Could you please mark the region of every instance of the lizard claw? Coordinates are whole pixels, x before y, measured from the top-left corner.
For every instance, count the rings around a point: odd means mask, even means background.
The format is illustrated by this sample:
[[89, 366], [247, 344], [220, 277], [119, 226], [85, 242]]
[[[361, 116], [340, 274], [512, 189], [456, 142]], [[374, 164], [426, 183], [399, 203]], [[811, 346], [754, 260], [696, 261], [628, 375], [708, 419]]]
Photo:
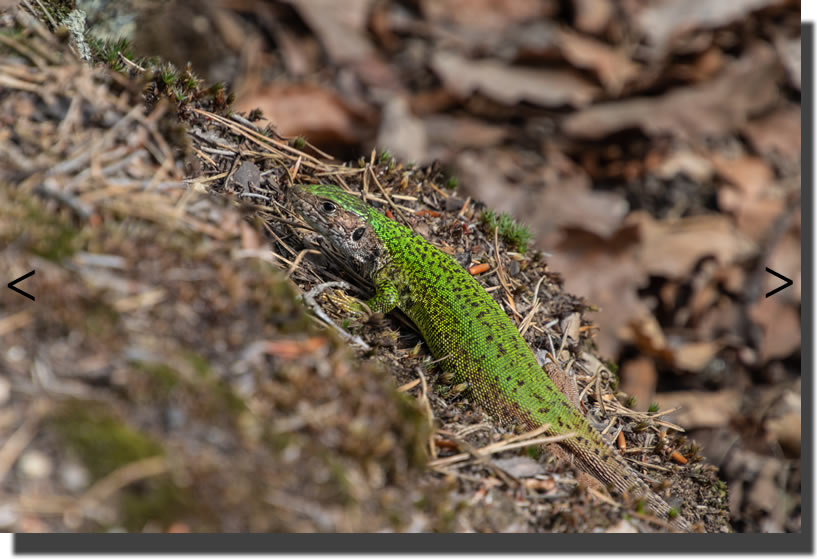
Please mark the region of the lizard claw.
[[[365, 351], [369, 351], [372, 348], [359, 337], [350, 334], [335, 324], [327, 314], [323, 310], [317, 302], [315, 298], [328, 289], [332, 288], [347, 289], [351, 289], [350, 285], [343, 281], [332, 281], [316, 285], [310, 290], [302, 295], [301, 298], [308, 307], [324, 322], [336, 331], [342, 337], [348, 341], [360, 347]], [[351, 301], [357, 301], [357, 300], [343, 293], [344, 298]]]

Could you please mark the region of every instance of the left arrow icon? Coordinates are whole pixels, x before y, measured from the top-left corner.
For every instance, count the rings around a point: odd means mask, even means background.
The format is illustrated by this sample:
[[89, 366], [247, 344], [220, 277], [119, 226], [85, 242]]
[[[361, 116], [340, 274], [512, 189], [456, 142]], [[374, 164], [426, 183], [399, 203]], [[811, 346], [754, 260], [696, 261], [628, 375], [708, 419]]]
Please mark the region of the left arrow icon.
[[35, 297], [30, 294], [15, 287], [16, 284], [22, 281], [35, 274], [35, 270], [34, 270], [16, 279], [8, 284], [8, 287], [14, 291], [28, 298], [33, 301], [35, 301]]

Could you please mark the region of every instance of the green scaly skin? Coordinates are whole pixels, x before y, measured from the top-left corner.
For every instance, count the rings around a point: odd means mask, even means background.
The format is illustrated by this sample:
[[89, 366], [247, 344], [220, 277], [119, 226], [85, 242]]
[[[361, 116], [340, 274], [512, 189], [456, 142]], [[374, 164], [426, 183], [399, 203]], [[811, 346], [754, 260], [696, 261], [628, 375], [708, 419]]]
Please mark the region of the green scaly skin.
[[[474, 278], [453, 259], [404, 226], [378, 212], [356, 197], [333, 185], [292, 186], [288, 193], [297, 212], [362, 273], [373, 280], [377, 293], [367, 303], [372, 310], [387, 313], [398, 307], [415, 324], [443, 369], [454, 373], [459, 382], [467, 382], [475, 400], [500, 421], [526, 425], [530, 430], [549, 424], [548, 433], [556, 435], [572, 432], [576, 435], [560, 443], [576, 456], [584, 469], [618, 492], [633, 494], [644, 500], [650, 511], [662, 518], [668, 518], [671, 509], [639, 476], [543, 372], [535, 357], [507, 315]], [[690, 527], [684, 518], [677, 516], [670, 521], [674, 529], [687, 531]]]

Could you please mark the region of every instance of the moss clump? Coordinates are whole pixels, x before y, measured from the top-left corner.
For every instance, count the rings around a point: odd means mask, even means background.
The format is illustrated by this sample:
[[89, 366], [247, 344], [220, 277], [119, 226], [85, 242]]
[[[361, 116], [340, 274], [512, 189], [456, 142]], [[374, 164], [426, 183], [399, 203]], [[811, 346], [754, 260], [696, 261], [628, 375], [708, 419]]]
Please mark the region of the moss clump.
[[180, 384], [179, 373], [170, 367], [163, 364], [140, 361], [134, 361], [133, 365], [148, 376], [151, 381], [151, 386], [155, 388], [161, 395], [168, 395]]
[[31, 199], [23, 201], [26, 207], [26, 215], [24, 221], [28, 225], [27, 232], [31, 241], [30, 250], [41, 257], [58, 263], [71, 256], [81, 249], [87, 239], [87, 234], [81, 234], [78, 229], [61, 216], [56, 219], [54, 213], [42, 209], [41, 202]]
[[489, 234], [493, 234], [498, 229], [501, 239], [514, 250], [521, 253], [525, 253], [532, 239], [532, 232], [525, 226], [516, 222], [512, 217], [504, 213], [497, 213], [491, 210], [485, 210], [481, 215], [481, 221]]
[[113, 40], [105, 39], [100, 39], [87, 32], [85, 38], [91, 52], [92, 59], [96, 62], [101, 63], [118, 72], [122, 72], [127, 69], [125, 63], [120, 55], [129, 60], [136, 59], [131, 42], [127, 39], [121, 38]]
[[235, 418], [237, 412], [246, 411], [245, 401], [235, 393], [229, 384], [212, 373], [210, 363], [202, 356], [190, 350], [180, 350], [164, 362], [135, 360], [130, 363], [138, 370], [138, 374], [144, 375], [146, 383], [143, 390], [131, 393], [131, 397], [140, 401], [145, 399], [162, 402], [171, 399], [195, 402], [191, 409], [197, 411], [196, 415], [204, 418], [221, 417], [231, 420]]
[[[87, 467], [95, 481], [128, 464], [147, 458], [164, 454], [162, 447], [150, 437], [132, 428], [119, 418], [103, 403], [89, 401], [75, 400], [63, 404], [51, 417], [50, 423], [65, 443]], [[130, 531], [142, 531], [148, 522], [158, 523], [163, 529], [178, 519], [187, 511], [195, 508], [189, 491], [176, 485], [169, 475], [164, 474], [142, 480], [123, 489], [119, 494], [120, 517], [123, 526]], [[154, 367], [150, 370], [166, 379], [170, 378], [165, 370]]]
[[111, 412], [106, 405], [91, 401], [75, 400], [64, 403], [51, 417], [51, 423], [71, 450], [82, 460], [94, 479], [98, 479], [129, 463], [150, 457], [163, 454], [161, 446], [151, 438], [129, 426]]

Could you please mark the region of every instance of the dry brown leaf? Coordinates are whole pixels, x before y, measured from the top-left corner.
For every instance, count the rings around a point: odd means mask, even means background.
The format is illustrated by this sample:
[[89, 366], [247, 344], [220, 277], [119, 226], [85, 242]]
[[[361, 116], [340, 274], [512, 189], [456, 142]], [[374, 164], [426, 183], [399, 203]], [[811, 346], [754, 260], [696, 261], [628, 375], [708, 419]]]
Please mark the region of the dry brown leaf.
[[258, 107], [283, 136], [304, 136], [317, 143], [335, 141], [350, 143], [356, 142], [369, 135], [373, 118], [364, 108], [354, 108], [337, 94], [328, 88], [312, 84], [271, 84], [244, 96], [235, 104], [238, 111], [249, 111]]
[[604, 103], [581, 110], [565, 118], [563, 128], [568, 134], [577, 138], [598, 140], [613, 133], [632, 128], [640, 129], [648, 135], [670, 135], [686, 139], [710, 136], [722, 136], [743, 125], [749, 117], [768, 107], [779, 98], [777, 79], [782, 71], [771, 48], [764, 46], [755, 48], [740, 59], [728, 66], [716, 79], [687, 87], [679, 88], [657, 98], [651, 97], [634, 98], [619, 102]]
[[772, 185], [774, 179], [772, 170], [766, 162], [760, 158], [749, 156], [742, 156], [734, 158], [727, 158], [719, 154], [713, 154], [711, 161], [715, 169], [720, 176], [740, 189], [742, 196], [753, 198], [758, 197]]
[[636, 17], [637, 25], [650, 42], [662, 49], [669, 45], [675, 38], [690, 31], [720, 28], [738, 20], [755, 11], [785, 3], [785, 0], [731, 0], [727, 2], [713, 2], [709, 0], [665, 0], [658, 2], [650, 2]]
[[471, 60], [451, 52], [441, 51], [433, 53], [431, 65], [449, 90], [461, 97], [467, 97], [474, 93], [479, 92], [501, 103], [511, 105], [524, 101], [543, 106], [585, 106], [599, 93], [599, 89], [575, 73], [567, 70], [555, 70], [509, 66], [505, 63], [492, 60]]
[[560, 321], [560, 329], [570, 345], [576, 345], [580, 340], [581, 317], [579, 313], [573, 312]]
[[758, 242], [763, 240], [773, 222], [783, 211], [785, 206], [781, 191], [774, 180], [773, 173], [768, 164], [760, 158], [745, 156], [733, 159], [727, 159], [719, 155], [714, 155], [711, 160], [718, 174], [737, 188], [724, 187], [718, 190], [718, 202], [721, 209], [734, 213], [738, 229], [749, 238]]
[[781, 158], [795, 170], [799, 170], [801, 151], [801, 109], [799, 104], [785, 107], [762, 117], [749, 121], [742, 129], [754, 149], [764, 157], [776, 156]]
[[447, 150], [458, 150], [471, 147], [487, 147], [499, 144], [509, 133], [505, 127], [490, 124], [482, 120], [466, 117], [461, 117], [439, 114], [425, 118], [424, 123], [428, 136], [434, 144], [438, 145]]
[[371, 57], [376, 52], [366, 36], [366, 27], [368, 16], [373, 0], [346, 0], [339, 2], [332, 0], [290, 0], [309, 26], [320, 39], [329, 57], [336, 63], [341, 64]]
[[295, 7], [319, 39], [328, 57], [337, 65], [348, 65], [365, 84], [392, 89], [398, 89], [400, 84], [391, 66], [385, 63], [369, 40], [367, 27], [373, 0], [346, 0], [339, 2], [332, 0], [291, 0]]
[[677, 279], [688, 277], [697, 263], [703, 258], [713, 257], [722, 265], [727, 265], [740, 260], [754, 252], [756, 246], [733, 227], [729, 217], [722, 215], [703, 215], [675, 220], [657, 221], [643, 211], [637, 211], [629, 215], [625, 221], [639, 226], [642, 240], [637, 250], [638, 260], [644, 271], [653, 275]]
[[801, 85], [801, 41], [800, 37], [785, 39], [779, 36], [774, 42], [777, 51], [786, 69], [790, 84], [800, 91]]
[[699, 372], [711, 361], [720, 350], [723, 345], [717, 341], [702, 341], [686, 343], [671, 349], [672, 361], [673, 365], [680, 369], [692, 372]]
[[410, 109], [409, 104], [405, 97], [397, 96], [388, 101], [383, 109], [381, 123], [377, 138], [377, 148], [388, 150], [399, 159], [422, 164], [428, 160], [426, 131], [422, 121], [413, 115]]
[[501, 30], [517, 24], [546, 17], [553, 13], [555, 6], [550, 2], [544, 2], [540, 0], [421, 0], [420, 7], [425, 17], [429, 20], [441, 23], [452, 23], [466, 27], [481, 29]]
[[640, 66], [632, 61], [626, 53], [594, 39], [563, 29], [558, 32], [558, 40], [565, 58], [572, 64], [578, 67], [594, 71], [609, 94], [617, 96], [625, 84], [638, 74]]
[[284, 27], [279, 27], [272, 30], [278, 50], [290, 76], [303, 76], [315, 71], [320, 53], [320, 48], [317, 41], [312, 37], [299, 37], [291, 30]]
[[800, 411], [789, 413], [779, 418], [772, 418], [766, 421], [765, 427], [771, 439], [779, 444], [786, 452], [789, 456], [799, 457], [801, 453], [801, 448], [802, 440], [801, 429], [802, 419]]
[[[778, 294], [772, 297], [760, 299], [750, 307], [749, 314], [753, 321], [761, 328], [763, 333], [758, 357], [760, 365], [774, 359], [782, 359], [790, 356], [800, 348], [801, 338], [801, 325], [799, 309], [782, 301]], [[780, 280], [772, 278], [776, 283], [774, 287], [780, 285]], [[785, 289], [780, 295], [792, 288]]]
[[616, 11], [610, 0], [574, 0], [575, 20], [575, 24], [578, 29], [586, 33], [597, 35], [601, 34], [609, 24]]
[[681, 408], [669, 417], [686, 429], [714, 428], [728, 425], [732, 418], [738, 416], [741, 404], [742, 394], [736, 390], [722, 390], [714, 393], [701, 391], [680, 391], [659, 393], [654, 396], [654, 401], [658, 404], [660, 409]]
[[657, 373], [652, 359], [642, 356], [635, 359], [630, 360], [624, 363], [621, 368], [621, 391], [635, 398], [635, 409], [641, 411], [647, 410], [652, 402], [657, 381]]
[[707, 182], [712, 177], [713, 169], [711, 162], [706, 158], [688, 149], [683, 148], [675, 151], [662, 160], [659, 166], [656, 170], [656, 174], [663, 179], [670, 179], [680, 174], [684, 174], [691, 179], [699, 183]]
[[545, 208], [559, 208], [559, 212], [552, 212], [536, 220], [536, 222], [546, 219], [554, 225], [563, 229], [567, 228], [584, 230], [604, 238], [611, 238], [621, 227], [622, 223], [630, 208], [628, 203], [620, 194], [576, 187], [584, 183], [580, 178], [579, 182], [566, 180], [551, 184], [543, 191], [541, 201], [538, 205]]
[[636, 319], [631, 321], [625, 326], [619, 329], [619, 338], [623, 341], [636, 345], [641, 352], [645, 354], [657, 357], [666, 361], [670, 361], [672, 357], [667, 340], [661, 327], [654, 315], [650, 313], [644, 313]]
[[634, 248], [638, 244], [637, 228], [625, 226], [610, 240], [600, 240], [598, 236], [581, 231], [572, 232], [544, 247], [552, 251], [549, 263], [551, 268], [560, 272], [564, 278], [566, 290], [585, 297], [589, 303], [600, 308], [601, 312], [591, 315], [598, 330], [594, 339], [602, 355], [615, 355], [621, 343], [616, 332], [621, 326], [642, 316], [649, 315], [650, 311], [637, 295], [637, 289], [647, 280], [643, 270], [635, 259]]

